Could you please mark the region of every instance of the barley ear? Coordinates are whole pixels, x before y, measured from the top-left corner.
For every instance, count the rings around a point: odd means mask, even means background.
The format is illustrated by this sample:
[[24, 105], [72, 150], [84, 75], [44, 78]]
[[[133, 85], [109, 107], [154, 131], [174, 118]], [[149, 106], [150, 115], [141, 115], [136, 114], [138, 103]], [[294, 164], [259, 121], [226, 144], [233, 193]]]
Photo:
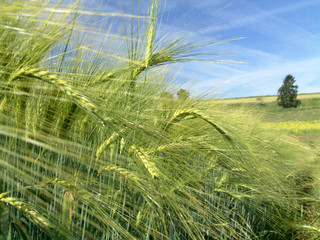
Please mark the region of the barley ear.
[[147, 68], [151, 59], [153, 48], [153, 47], [155, 36], [157, 21], [157, 4], [158, 4], [156, 0], [153, 0], [152, 2], [149, 19], [148, 25], [147, 40], [146, 52], [145, 59], [145, 67]]
[[132, 145], [130, 148], [130, 150], [136, 154], [143, 164], [148, 171], [150, 175], [154, 178], [159, 176], [159, 172], [154, 163], [153, 163], [145, 152]]
[[99, 168], [98, 172], [98, 176], [102, 174], [102, 172], [106, 171], [115, 172], [123, 176], [129, 180], [134, 183], [136, 183], [140, 184], [141, 181], [140, 178], [135, 175], [128, 170], [127, 169], [116, 166], [114, 166], [109, 164], [104, 166], [100, 168]]
[[29, 68], [21, 68], [11, 76], [10, 81], [12, 81], [20, 77], [35, 79], [48, 83], [52, 85], [64, 93], [82, 109], [90, 114], [94, 118], [103, 126], [110, 121], [113, 121], [109, 118], [104, 118], [99, 114], [99, 110], [95, 103], [88, 98], [85, 94], [81, 93], [75, 89], [64, 80], [58, 78], [58, 76], [54, 74], [47, 71], [43, 71], [36, 68], [31, 69]]
[[185, 119], [198, 118], [206, 122], [210, 125], [224, 137], [228, 142], [233, 143], [233, 142], [232, 138], [228, 135], [226, 131], [222, 129], [222, 128], [212, 121], [211, 121], [209, 117], [204, 115], [204, 114], [189, 110], [185, 110], [181, 111], [177, 111], [173, 116], [169, 123], [167, 125], [165, 129], [166, 131], [176, 123], [181, 121]]
[[96, 152], [96, 158], [98, 159], [102, 153], [106, 148], [120, 137], [120, 135], [124, 133], [127, 129], [128, 128], [124, 128], [118, 132], [115, 132], [100, 145]]

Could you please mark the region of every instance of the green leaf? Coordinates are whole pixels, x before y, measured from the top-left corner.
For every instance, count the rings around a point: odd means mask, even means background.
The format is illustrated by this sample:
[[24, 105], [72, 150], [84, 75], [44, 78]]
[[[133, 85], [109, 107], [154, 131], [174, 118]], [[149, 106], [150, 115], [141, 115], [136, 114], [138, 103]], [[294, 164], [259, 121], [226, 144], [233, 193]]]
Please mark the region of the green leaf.
[[0, 229], [0, 240], [6, 240], [6, 238]]
[[13, 222], [11, 222], [12, 227], [13, 227], [18, 234], [21, 240], [31, 240], [31, 239], [23, 229], [17, 224]]
[[64, 195], [63, 199], [62, 208], [62, 224], [68, 229], [72, 228], [71, 227], [72, 218], [73, 210], [73, 203], [74, 199], [72, 194], [70, 192], [66, 192]]

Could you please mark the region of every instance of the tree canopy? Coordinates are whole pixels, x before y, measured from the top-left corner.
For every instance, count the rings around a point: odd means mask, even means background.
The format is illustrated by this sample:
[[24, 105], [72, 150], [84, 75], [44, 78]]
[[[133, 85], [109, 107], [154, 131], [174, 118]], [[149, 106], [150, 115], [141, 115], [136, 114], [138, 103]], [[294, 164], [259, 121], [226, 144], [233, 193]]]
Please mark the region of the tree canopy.
[[190, 93], [186, 90], [185, 89], [181, 89], [177, 92], [178, 100], [182, 100], [182, 101], [186, 100], [190, 97]]
[[288, 74], [283, 81], [283, 82], [282, 86], [278, 89], [278, 96], [277, 100], [279, 105], [285, 108], [296, 107], [299, 105], [299, 101], [297, 100], [298, 86], [299, 85], [294, 85], [296, 80], [295, 79], [292, 75]]

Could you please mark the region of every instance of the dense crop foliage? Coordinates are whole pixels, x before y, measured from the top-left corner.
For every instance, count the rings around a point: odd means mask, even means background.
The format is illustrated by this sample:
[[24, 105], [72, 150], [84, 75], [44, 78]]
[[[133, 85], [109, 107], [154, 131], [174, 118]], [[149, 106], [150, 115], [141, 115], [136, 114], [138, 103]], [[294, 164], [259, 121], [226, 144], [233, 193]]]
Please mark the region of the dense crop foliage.
[[220, 105], [200, 107], [194, 100], [175, 100], [170, 95], [174, 90], [170, 84], [169, 63], [201, 59], [201, 49], [206, 47], [205, 43], [191, 42], [188, 35], [171, 37], [157, 36], [157, 22], [158, 6], [156, 0], [151, 3], [149, 14], [145, 16], [112, 12], [99, 12], [86, 9], [77, 1], [72, 5], [47, 1], [0, 1], [0, 198], [0, 237], [11, 239], [245, 239], [288, 239], [312, 227], [303, 223], [306, 204], [301, 201], [300, 196], [308, 196], [309, 192], [301, 193], [300, 174], [313, 155], [299, 146], [293, 139], [278, 136], [261, 129], [259, 123], [239, 110], [233, 110]]

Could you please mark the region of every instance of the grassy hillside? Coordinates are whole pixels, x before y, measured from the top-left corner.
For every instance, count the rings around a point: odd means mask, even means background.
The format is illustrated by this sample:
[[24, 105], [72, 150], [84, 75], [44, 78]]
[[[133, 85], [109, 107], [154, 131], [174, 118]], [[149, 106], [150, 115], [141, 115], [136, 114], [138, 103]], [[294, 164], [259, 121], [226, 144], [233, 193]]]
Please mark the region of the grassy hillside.
[[267, 126], [279, 130], [284, 131], [299, 138], [301, 140], [309, 145], [318, 152], [318, 157], [320, 153], [320, 93], [314, 93], [310, 94], [299, 94], [298, 99], [302, 101], [300, 107], [296, 108], [282, 108], [276, 103], [277, 96], [262, 96], [238, 98], [218, 100], [226, 104], [231, 108], [245, 108], [256, 113], [261, 116], [263, 122], [268, 123]]
[[224, 99], [220, 101], [227, 104], [231, 107], [247, 107], [254, 110], [259, 112], [263, 116], [263, 121], [270, 122], [298, 121], [303, 121], [320, 120], [320, 93], [312, 94], [302, 94], [298, 96], [298, 99], [301, 100], [301, 106], [298, 108], [289, 108], [285, 109], [279, 106], [276, 101], [277, 96], [264, 96], [248, 97], [240, 98]]
[[[265, 96], [258, 96], [244, 97], [234, 98], [230, 98], [222, 99], [226, 102], [231, 103], [255, 103], [258, 101], [264, 100], [262, 101], [266, 103], [267, 103], [276, 101], [277, 97], [276, 95], [267, 95]], [[298, 99], [303, 100], [305, 99], [320, 98], [320, 93], [304, 93], [298, 95]]]

